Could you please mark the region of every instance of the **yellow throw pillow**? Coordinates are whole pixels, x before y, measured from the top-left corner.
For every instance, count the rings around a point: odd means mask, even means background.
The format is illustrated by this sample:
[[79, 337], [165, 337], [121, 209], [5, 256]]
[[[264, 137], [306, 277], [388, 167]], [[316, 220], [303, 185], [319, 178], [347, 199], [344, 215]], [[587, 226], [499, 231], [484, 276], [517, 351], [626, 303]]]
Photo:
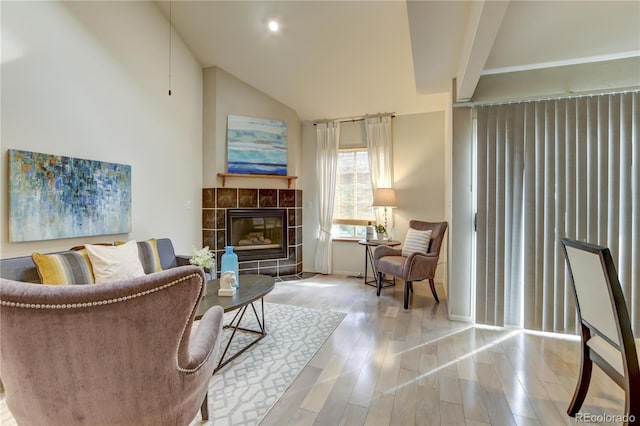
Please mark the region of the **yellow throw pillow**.
[[[146, 241], [137, 241], [139, 258], [142, 264], [145, 274], [148, 274], [162, 271], [162, 268], [156, 239], [150, 239]], [[126, 243], [123, 241], [116, 241], [114, 245], [118, 246]]]
[[124, 244], [118, 246], [84, 245], [90, 259], [96, 283], [124, 280], [145, 275], [143, 268], [138, 256], [138, 247], [134, 239]]
[[95, 283], [91, 264], [86, 250], [83, 250], [53, 254], [48, 254], [32, 253], [32, 259], [36, 266], [38, 273], [43, 284], [58, 285], [81, 284], [91, 284]]

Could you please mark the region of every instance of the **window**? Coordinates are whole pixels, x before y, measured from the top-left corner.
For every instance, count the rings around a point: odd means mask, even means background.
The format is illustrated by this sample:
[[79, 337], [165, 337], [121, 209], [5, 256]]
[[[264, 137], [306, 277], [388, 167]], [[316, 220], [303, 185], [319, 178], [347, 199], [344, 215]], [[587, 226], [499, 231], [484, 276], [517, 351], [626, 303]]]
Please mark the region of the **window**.
[[371, 206], [373, 197], [372, 193], [367, 148], [341, 149], [338, 155], [337, 176], [336, 180], [337, 184], [333, 219], [332, 238], [366, 238], [366, 225], [370, 222], [375, 223], [374, 211]]

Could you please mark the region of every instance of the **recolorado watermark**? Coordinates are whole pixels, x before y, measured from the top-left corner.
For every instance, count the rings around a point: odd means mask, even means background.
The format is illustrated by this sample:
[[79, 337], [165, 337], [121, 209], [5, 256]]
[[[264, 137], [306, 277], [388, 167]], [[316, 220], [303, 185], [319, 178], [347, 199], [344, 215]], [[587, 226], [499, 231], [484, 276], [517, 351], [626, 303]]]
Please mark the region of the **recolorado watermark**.
[[616, 424], [625, 423], [632, 423], [636, 420], [634, 415], [624, 414], [619, 414], [615, 415], [605, 414], [579, 413], [576, 412], [575, 419], [577, 423], [618, 423]]

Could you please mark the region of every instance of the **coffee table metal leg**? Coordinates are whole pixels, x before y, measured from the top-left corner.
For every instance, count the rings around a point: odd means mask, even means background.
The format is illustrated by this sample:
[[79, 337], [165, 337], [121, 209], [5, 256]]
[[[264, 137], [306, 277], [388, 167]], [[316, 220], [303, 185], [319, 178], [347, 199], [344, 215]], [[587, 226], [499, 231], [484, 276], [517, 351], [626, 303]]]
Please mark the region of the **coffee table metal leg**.
[[[264, 303], [263, 299], [260, 299], [261, 302], [262, 320], [260, 318], [253, 302], [247, 305], [238, 310], [229, 324], [224, 326], [225, 329], [229, 328], [233, 329], [232, 333], [226, 345], [217, 367], [214, 370], [214, 374], [259, 341], [266, 336], [266, 332], [264, 312]], [[259, 336], [226, 360], [225, 357], [238, 330], [249, 333], [257, 334]], [[239, 326], [249, 306], [251, 306], [260, 330], [254, 330], [241, 327]]]

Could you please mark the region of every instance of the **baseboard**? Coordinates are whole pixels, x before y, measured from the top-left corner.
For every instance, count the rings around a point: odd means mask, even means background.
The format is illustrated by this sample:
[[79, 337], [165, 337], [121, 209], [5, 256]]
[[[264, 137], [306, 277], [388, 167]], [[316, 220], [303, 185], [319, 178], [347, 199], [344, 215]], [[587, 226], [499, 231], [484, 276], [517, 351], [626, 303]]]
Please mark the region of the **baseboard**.
[[448, 315], [449, 320], [456, 321], [471, 323], [474, 323], [473, 319], [469, 316], [455, 315]]

